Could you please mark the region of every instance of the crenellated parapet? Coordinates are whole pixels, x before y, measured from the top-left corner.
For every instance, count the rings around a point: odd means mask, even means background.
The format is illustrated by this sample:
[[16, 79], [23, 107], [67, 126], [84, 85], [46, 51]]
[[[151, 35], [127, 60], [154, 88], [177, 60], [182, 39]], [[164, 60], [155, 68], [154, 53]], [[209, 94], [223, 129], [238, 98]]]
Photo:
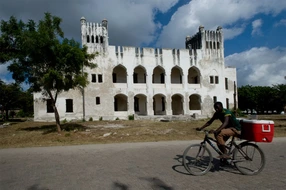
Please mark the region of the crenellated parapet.
[[193, 37], [187, 36], [185, 42], [186, 49], [193, 50], [202, 49], [202, 52], [203, 50], [205, 56], [207, 56], [211, 55], [214, 57], [222, 57], [222, 59], [224, 55], [223, 53], [224, 47], [224, 43], [222, 27], [218, 26], [216, 31], [210, 30], [205, 30], [203, 26], [199, 26], [199, 32], [192, 36]]
[[108, 22], [105, 18], [102, 22], [103, 23], [98, 23], [86, 22], [86, 20], [83, 16], [81, 19], [81, 31], [82, 41], [82, 45], [86, 45], [91, 51], [106, 52], [108, 48], [109, 44], [108, 39]]

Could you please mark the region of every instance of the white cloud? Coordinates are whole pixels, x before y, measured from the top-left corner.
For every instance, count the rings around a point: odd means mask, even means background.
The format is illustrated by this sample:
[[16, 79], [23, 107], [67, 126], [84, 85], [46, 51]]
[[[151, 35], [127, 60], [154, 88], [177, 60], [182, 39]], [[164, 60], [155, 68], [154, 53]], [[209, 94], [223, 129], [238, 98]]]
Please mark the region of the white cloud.
[[[199, 25], [204, 25], [206, 30], [214, 30], [219, 26], [223, 26], [224, 37], [226, 40], [234, 38], [244, 32], [245, 28], [249, 25], [256, 15], [261, 14], [276, 15], [286, 9], [286, 1], [274, 0], [193, 0], [178, 9], [167, 25], [162, 27], [162, 23], [154, 23], [154, 17], [157, 11], [167, 13], [179, 0], [86, 0], [82, 1], [76, 0], [63, 1], [37, 0], [0, 0], [0, 18], [6, 20], [13, 15], [26, 21], [29, 19], [38, 20], [43, 18], [45, 12], [49, 12], [53, 15], [59, 16], [63, 19], [62, 26], [66, 36], [80, 41], [80, 19], [83, 15], [89, 22], [101, 22], [105, 17], [108, 21], [109, 25], [109, 41], [111, 45], [138, 46], [151, 43], [158, 39], [157, 46], [165, 48], [180, 48], [184, 47], [185, 41], [185, 36], [197, 33]], [[274, 84], [280, 81], [281, 72], [285, 71], [285, 49], [278, 48], [274, 49], [270, 49], [264, 48], [254, 48], [247, 51], [229, 56], [226, 59], [227, 63], [234, 64], [237, 68], [240, 85], [250, 84], [255, 85]], [[0, 73], [1, 79], [7, 72], [6, 67], [0, 66]], [[266, 68], [270, 77], [266, 80], [260, 77]], [[283, 19], [274, 26], [286, 26], [286, 20]], [[162, 28], [162, 33], [158, 37], [156, 31]], [[252, 23], [258, 28], [259, 24]], [[245, 70], [245, 75], [242, 71]]]
[[229, 28], [223, 29], [224, 34], [224, 38], [227, 39], [232, 39], [237, 36], [241, 34], [241, 32], [242, 34], [245, 28], [243, 25], [242, 27], [238, 28]]
[[[223, 0], [225, 1], [217, 0], [193, 0], [188, 4], [183, 6], [173, 15], [171, 20], [168, 25], [164, 26], [162, 33], [157, 44], [158, 46], [167, 47], [172, 47], [181, 48], [184, 44], [184, 40], [187, 35], [192, 35], [197, 33], [199, 25], [204, 25], [206, 30], [213, 30], [217, 28], [217, 26], [222, 26], [225, 33], [225, 39], [231, 39], [240, 34], [244, 31], [246, 24], [256, 15], [260, 13], [265, 14], [270, 14], [275, 15], [286, 9], [286, 1], [275, 0], [271, 1], [265, 0], [246, 0]], [[232, 23], [238, 23], [234, 27]]]
[[62, 26], [66, 37], [70, 38], [74, 38], [80, 42], [80, 19], [83, 15], [88, 22], [100, 23], [103, 19], [107, 19], [109, 24], [109, 41], [111, 45], [139, 46], [143, 43], [147, 44], [153, 41], [156, 37], [156, 30], [161, 26], [157, 23], [154, 23], [154, 15], [157, 11], [166, 12], [179, 1], [177, 0], [147, 0], [143, 1], [139, 0], [88, 0], [81, 1], [77, 0], [61, 1], [40, 0], [23, 0], [19, 1], [1, 0], [0, 5], [0, 18], [6, 20], [13, 15], [26, 21], [29, 19], [38, 20], [44, 18], [44, 12], [49, 12], [53, 15], [61, 17], [63, 19]]
[[252, 28], [252, 34], [251, 32], [252, 36], [257, 35], [261, 35], [262, 34], [261, 29], [262, 23], [264, 22], [260, 19], [258, 19], [252, 22], [252, 26], [253, 30]]
[[286, 26], [286, 19], [282, 19], [278, 22], [274, 24], [276, 25], [273, 25], [277, 27], [278, 26]]
[[285, 84], [285, 79], [284, 79], [286, 68], [286, 48], [278, 48], [270, 49], [266, 47], [262, 47], [258, 48], [253, 48], [247, 51], [230, 55], [225, 58], [225, 63], [229, 66], [233, 66], [237, 68], [237, 73], [238, 85], [240, 86], [249, 84], [255, 86], [271, 86], [277, 84]]

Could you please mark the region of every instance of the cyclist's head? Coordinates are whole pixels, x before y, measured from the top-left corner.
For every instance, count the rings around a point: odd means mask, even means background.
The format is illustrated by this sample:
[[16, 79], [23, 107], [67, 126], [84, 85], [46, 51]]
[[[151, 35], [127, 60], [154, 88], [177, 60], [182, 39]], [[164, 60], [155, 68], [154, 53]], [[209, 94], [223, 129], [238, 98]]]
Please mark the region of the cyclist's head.
[[223, 108], [223, 104], [220, 102], [216, 102], [214, 105], [214, 110], [215, 108], [216, 112], [221, 112]]

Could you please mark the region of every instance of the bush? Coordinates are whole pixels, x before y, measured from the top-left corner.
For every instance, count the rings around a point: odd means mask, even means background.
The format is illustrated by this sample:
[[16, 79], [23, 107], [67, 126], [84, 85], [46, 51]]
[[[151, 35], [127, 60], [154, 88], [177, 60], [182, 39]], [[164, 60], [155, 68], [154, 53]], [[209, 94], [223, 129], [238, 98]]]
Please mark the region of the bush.
[[33, 117], [33, 112], [25, 112], [22, 110], [21, 110], [16, 113], [16, 117], [21, 117], [19, 118], [28, 117]]
[[91, 117], [90, 116], [89, 121], [93, 121], [93, 118]]
[[118, 116], [115, 120], [119, 120]]
[[17, 112], [16, 116], [19, 117], [25, 117], [26, 115], [24, 111], [23, 110], [19, 110], [21, 111]]
[[128, 118], [128, 120], [134, 120], [134, 115], [129, 115]]
[[100, 116], [99, 121], [102, 121], [104, 119], [101, 117]]

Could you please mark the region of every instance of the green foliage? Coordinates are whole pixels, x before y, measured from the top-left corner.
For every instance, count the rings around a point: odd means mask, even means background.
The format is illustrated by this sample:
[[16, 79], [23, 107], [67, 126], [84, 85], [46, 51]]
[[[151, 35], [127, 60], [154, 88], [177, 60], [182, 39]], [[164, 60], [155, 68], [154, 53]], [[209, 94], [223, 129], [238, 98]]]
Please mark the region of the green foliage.
[[27, 114], [22, 110], [21, 110], [16, 113], [16, 117], [25, 118], [23, 117], [27, 117], [31, 116]]
[[[45, 13], [45, 17], [37, 23], [35, 21], [31, 20], [26, 23], [12, 16], [9, 21], [1, 20], [0, 53], [0, 63], [4, 63], [8, 61], [12, 62], [8, 68], [8, 69], [12, 74], [13, 79], [17, 82], [28, 82], [31, 87], [31, 92], [41, 92], [47, 97], [52, 100], [52, 104], [56, 106], [57, 97], [59, 93], [71, 89], [84, 87], [88, 84], [87, 73], [83, 73], [83, 68], [86, 67], [93, 68], [97, 66], [91, 62], [95, 58], [95, 54], [87, 54], [87, 47], [81, 48], [79, 43], [72, 39], [64, 38], [64, 34], [60, 26], [62, 19], [58, 17], [53, 16], [49, 13]], [[59, 115], [55, 106], [54, 108], [56, 121], [57, 123], [58, 131], [60, 131]]]
[[102, 121], [104, 119], [101, 117], [100, 116], [99, 121]]
[[119, 120], [118, 116], [115, 120]]
[[128, 118], [128, 120], [134, 120], [134, 115], [129, 115]]
[[67, 123], [67, 120], [65, 119], [61, 122], [63, 123]]
[[279, 114], [283, 109], [283, 108], [286, 104], [286, 86], [285, 84], [281, 84], [279, 85], [273, 85], [273, 87], [265, 86], [252, 86], [248, 85], [238, 88], [238, 98], [239, 108], [242, 110], [255, 110], [259, 113], [263, 113], [266, 111], [277, 111]]
[[9, 119], [9, 111], [15, 109], [20, 109], [27, 114], [22, 114], [23, 117], [30, 115], [32, 115], [33, 109], [33, 103], [32, 98], [33, 100], [32, 94], [31, 94], [27, 91], [28, 92], [24, 92], [18, 84], [6, 84], [2, 81], [0, 79], [0, 102], [1, 108], [0, 112], [4, 113], [4, 110], [6, 114], [4, 118]]
[[89, 121], [93, 121], [93, 118], [91, 117], [90, 116]]

